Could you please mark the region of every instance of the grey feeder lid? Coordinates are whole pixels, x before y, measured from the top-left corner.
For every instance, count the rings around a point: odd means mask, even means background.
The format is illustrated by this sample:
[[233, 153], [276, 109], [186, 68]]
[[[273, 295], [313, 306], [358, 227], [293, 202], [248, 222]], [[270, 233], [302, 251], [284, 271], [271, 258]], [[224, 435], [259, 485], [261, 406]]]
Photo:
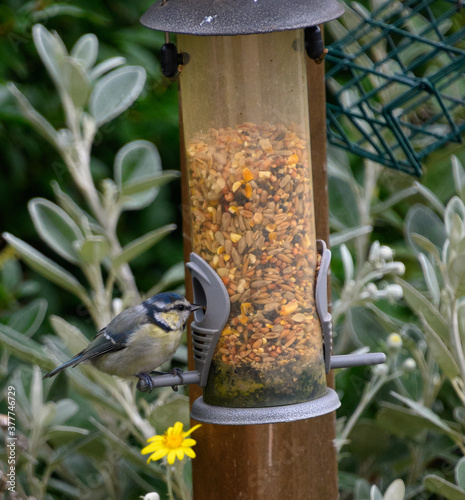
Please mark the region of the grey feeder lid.
[[160, 0], [151, 7], [141, 18], [141, 23], [148, 28], [161, 31], [197, 35], [240, 35], [298, 29], [321, 24], [336, 19], [344, 13], [344, 7], [335, 0]]
[[195, 420], [200, 422], [224, 425], [251, 425], [290, 422], [300, 420], [316, 417], [329, 413], [339, 408], [341, 403], [335, 391], [328, 387], [326, 394], [319, 398], [306, 402], [288, 405], [258, 408], [234, 408], [215, 406], [208, 404], [203, 401], [203, 397], [198, 398], [193, 404], [191, 412], [191, 417]]

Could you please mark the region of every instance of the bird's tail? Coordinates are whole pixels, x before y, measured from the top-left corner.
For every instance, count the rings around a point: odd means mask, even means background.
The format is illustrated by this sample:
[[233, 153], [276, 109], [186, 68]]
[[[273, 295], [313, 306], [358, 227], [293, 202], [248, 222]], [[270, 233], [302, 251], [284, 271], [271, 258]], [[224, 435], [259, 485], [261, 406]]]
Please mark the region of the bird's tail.
[[65, 369], [69, 367], [73, 367], [80, 363], [81, 359], [83, 353], [82, 352], [78, 354], [75, 357], [59, 366], [45, 375], [42, 379], [50, 378], [54, 376], [59, 373]]

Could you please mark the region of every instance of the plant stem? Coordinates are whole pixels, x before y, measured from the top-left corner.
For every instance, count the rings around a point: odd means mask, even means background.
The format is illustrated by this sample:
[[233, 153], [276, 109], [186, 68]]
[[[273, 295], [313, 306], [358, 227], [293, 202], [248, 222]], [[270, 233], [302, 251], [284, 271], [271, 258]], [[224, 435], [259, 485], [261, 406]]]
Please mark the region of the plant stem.
[[189, 488], [184, 479], [184, 471], [185, 461], [184, 460], [180, 461], [177, 461], [174, 469], [175, 473], [175, 477], [180, 490], [182, 500], [191, 500], [192, 498], [191, 492]]
[[346, 442], [353, 428], [363, 412], [371, 402], [377, 393], [384, 384], [396, 378], [400, 374], [396, 372], [388, 376], [385, 375], [379, 376], [371, 380], [365, 388], [363, 395], [357, 407], [347, 422], [338, 440], [339, 442], [337, 452], [339, 453]]
[[166, 475], [166, 481], [167, 483], [169, 500], [174, 500], [172, 483], [171, 470], [171, 466], [170, 466], [165, 457]]
[[453, 300], [453, 307], [451, 317], [451, 344], [453, 347], [456, 354], [456, 359], [458, 363], [461, 377], [465, 382], [465, 358], [461, 341], [458, 322], [457, 300]]

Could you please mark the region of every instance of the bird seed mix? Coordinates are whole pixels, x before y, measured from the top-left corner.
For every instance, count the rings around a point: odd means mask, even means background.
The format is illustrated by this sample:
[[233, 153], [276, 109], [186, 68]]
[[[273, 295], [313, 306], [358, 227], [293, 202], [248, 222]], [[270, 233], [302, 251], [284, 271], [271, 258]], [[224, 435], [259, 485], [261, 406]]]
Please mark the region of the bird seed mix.
[[314, 283], [318, 256], [316, 250], [311, 175], [308, 145], [293, 126], [245, 123], [235, 128], [212, 129], [194, 137], [187, 147], [187, 152], [192, 218], [192, 248], [214, 268], [227, 288], [231, 303], [231, 313], [218, 344], [213, 360], [208, 386], [204, 392], [205, 402], [229, 406], [262, 406], [300, 402], [323, 395], [326, 389], [322, 356], [322, 335], [314, 300]]

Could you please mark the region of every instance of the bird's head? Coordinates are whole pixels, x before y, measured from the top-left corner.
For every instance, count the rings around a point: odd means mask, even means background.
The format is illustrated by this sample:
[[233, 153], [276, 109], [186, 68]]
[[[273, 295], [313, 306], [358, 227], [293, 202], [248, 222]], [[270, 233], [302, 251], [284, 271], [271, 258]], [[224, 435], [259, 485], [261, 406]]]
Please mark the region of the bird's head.
[[185, 324], [190, 314], [202, 306], [190, 304], [188, 300], [181, 295], [174, 293], [168, 292], [158, 294], [146, 300], [143, 304], [146, 309], [149, 320], [167, 332], [184, 329]]

